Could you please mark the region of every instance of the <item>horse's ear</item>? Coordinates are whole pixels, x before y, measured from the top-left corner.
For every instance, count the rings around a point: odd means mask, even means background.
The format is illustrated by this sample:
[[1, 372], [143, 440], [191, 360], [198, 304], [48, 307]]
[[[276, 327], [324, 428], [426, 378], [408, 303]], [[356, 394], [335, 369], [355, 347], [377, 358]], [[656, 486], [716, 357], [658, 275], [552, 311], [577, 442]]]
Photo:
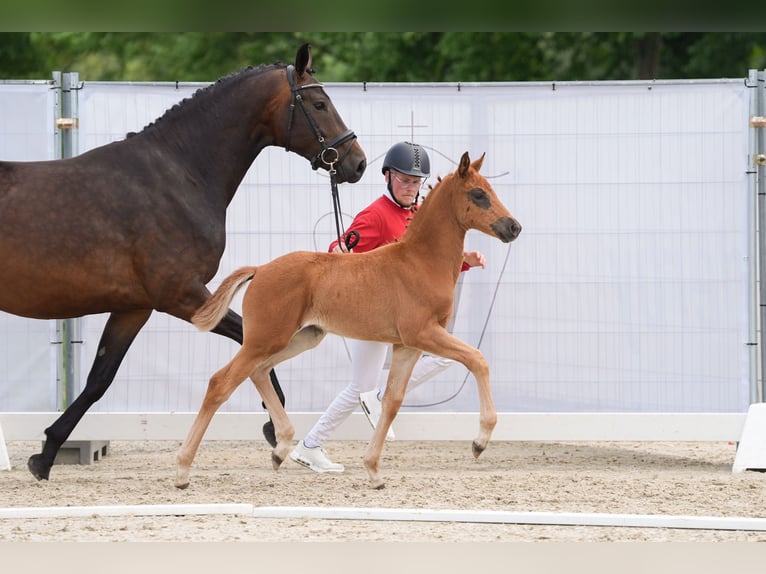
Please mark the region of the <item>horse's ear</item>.
[[312, 63], [311, 49], [310, 44], [305, 43], [299, 47], [296, 57], [295, 66], [296, 71], [299, 77], [303, 75], [307, 70], [310, 70]]
[[467, 174], [468, 170], [470, 166], [470, 159], [467, 150], [462, 156], [459, 165], [458, 169], [458, 173], [461, 178], [465, 178]]
[[483, 153], [480, 158], [479, 158], [472, 163], [472, 166], [475, 171], [479, 172], [483, 163], [486, 153]]

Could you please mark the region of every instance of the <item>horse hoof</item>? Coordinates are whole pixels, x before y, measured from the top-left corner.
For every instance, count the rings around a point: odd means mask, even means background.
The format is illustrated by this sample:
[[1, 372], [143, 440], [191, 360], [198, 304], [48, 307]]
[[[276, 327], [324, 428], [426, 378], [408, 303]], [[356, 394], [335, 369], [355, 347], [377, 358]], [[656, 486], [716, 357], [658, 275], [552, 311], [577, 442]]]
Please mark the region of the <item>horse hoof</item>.
[[275, 429], [273, 421], [271, 419], [264, 424], [262, 430], [264, 437], [269, 444], [272, 448], [276, 448], [277, 442], [275, 433]]
[[381, 490], [385, 489], [385, 483], [380, 483], [379, 485], [372, 487], [376, 490]]
[[478, 458], [485, 449], [487, 447], [483, 447], [479, 445], [476, 441], [472, 441], [472, 451], [474, 458]]
[[279, 470], [280, 466], [284, 461], [285, 460], [276, 455], [277, 454], [272, 453], [271, 457], [273, 469], [275, 470]]
[[186, 490], [189, 486], [190, 483], [188, 482], [181, 484], [175, 484], [175, 487], [178, 489], [182, 490]]
[[42, 455], [37, 454], [31, 456], [28, 460], [28, 469], [37, 480], [49, 480], [50, 466], [46, 464], [42, 461]]

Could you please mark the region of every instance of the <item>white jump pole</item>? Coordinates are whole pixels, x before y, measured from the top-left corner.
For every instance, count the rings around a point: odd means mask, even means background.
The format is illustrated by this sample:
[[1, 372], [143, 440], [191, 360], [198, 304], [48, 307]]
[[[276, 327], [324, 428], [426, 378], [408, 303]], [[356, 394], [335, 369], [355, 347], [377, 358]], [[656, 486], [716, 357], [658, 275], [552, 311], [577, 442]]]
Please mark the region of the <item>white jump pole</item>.
[[79, 517], [104, 516], [174, 516], [197, 515], [251, 515], [253, 511], [253, 504], [168, 504], [166, 505], [130, 505], [96, 506], [46, 507], [34, 507], [0, 508], [0, 519], [25, 519]]
[[766, 518], [659, 515], [541, 512], [410, 509], [329, 507], [255, 507], [253, 515], [259, 518], [289, 518], [314, 519], [455, 522], [539, 525], [559, 525], [658, 528], [723, 530], [766, 531]]
[[267, 519], [307, 519], [385, 521], [485, 523], [503, 524], [622, 527], [721, 530], [752, 531], [766, 531], [766, 518], [668, 515], [546, 512], [526, 512], [478, 510], [367, 508], [341, 507], [283, 507], [277, 506], [255, 507], [251, 504], [169, 504], [165, 505], [134, 505], [0, 508], [0, 519], [22, 519], [109, 516], [174, 516], [197, 515], [236, 515]]

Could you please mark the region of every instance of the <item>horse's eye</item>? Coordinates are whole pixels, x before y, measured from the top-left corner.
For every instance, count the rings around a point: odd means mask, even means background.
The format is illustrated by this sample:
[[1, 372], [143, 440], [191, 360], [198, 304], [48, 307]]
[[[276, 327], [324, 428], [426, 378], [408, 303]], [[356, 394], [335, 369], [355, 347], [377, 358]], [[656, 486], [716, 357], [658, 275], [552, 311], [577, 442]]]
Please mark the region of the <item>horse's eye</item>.
[[315, 109], [319, 111], [323, 111], [327, 109], [327, 104], [323, 101], [318, 101], [313, 104]]
[[473, 188], [469, 193], [469, 197], [472, 202], [476, 205], [482, 209], [489, 209], [491, 202], [491, 200], [487, 192], [479, 188]]

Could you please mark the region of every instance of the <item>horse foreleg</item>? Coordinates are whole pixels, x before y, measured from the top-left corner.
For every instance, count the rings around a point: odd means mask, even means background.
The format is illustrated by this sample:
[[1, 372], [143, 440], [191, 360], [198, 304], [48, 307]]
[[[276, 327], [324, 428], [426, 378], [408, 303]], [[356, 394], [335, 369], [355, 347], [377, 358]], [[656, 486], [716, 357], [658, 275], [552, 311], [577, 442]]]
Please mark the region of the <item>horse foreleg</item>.
[[[230, 310], [212, 331], [213, 332], [228, 337], [241, 345], [243, 341], [243, 335], [242, 320], [241, 316]], [[276, 447], [277, 443], [274, 423], [271, 419], [264, 424], [262, 431], [265, 438], [272, 447]], [[285, 396], [275, 372], [272, 368], [269, 373], [271, 383], [277, 395], [283, 408], [285, 404]], [[263, 401], [262, 406], [271, 412]]]
[[414, 367], [421, 354], [420, 350], [394, 344], [390, 369], [385, 392], [383, 397], [381, 414], [365, 453], [363, 463], [369, 475], [371, 486], [376, 489], [382, 489], [386, 486], [381, 475], [379, 465], [386, 434], [400, 408], [404, 398], [408, 382]]
[[203, 402], [188, 434], [177, 455], [177, 468], [175, 486], [180, 489], [186, 489], [189, 485], [189, 471], [203, 437], [214, 415], [222, 404], [230, 397], [233, 392], [247, 377], [253, 369], [253, 362], [244, 356], [241, 349], [230, 362], [211, 377]]
[[49, 427], [45, 430], [46, 439], [41, 453], [31, 456], [28, 461], [28, 469], [38, 480], [49, 479], [50, 471], [59, 449], [91, 406], [101, 398], [110, 386], [125, 355], [136, 336], [151, 315], [152, 309], [128, 312], [112, 313], [107, 321], [98, 346], [96, 357], [87, 378], [86, 386], [78, 397], [67, 407], [62, 415]]

